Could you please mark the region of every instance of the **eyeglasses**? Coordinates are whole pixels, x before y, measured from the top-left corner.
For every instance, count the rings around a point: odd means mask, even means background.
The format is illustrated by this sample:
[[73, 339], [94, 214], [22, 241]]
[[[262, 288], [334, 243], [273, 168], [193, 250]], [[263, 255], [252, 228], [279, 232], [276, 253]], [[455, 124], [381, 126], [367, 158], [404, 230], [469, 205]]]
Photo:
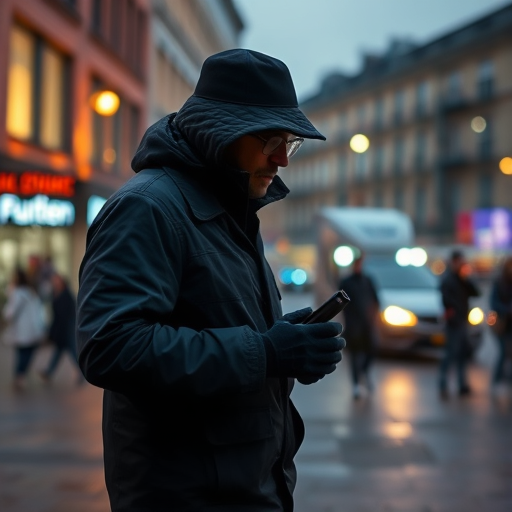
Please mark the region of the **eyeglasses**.
[[291, 158], [298, 150], [305, 140], [302, 138], [296, 138], [289, 140], [287, 140], [279, 136], [274, 136], [268, 139], [266, 139], [256, 134], [250, 134], [265, 143], [262, 151], [264, 155], [269, 155], [276, 151], [283, 142], [287, 143], [286, 144], [286, 152], [287, 158]]

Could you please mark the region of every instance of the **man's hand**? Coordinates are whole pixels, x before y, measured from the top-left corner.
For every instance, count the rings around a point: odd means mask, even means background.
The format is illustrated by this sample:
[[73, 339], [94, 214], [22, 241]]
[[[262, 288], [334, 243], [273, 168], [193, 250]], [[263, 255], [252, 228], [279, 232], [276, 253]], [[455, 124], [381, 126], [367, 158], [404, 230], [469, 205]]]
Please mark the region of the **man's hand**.
[[306, 308], [286, 315], [276, 322], [272, 328], [262, 335], [267, 355], [267, 377], [293, 377], [303, 384], [310, 384], [316, 382], [328, 374], [333, 372], [342, 358], [341, 351], [346, 345], [345, 340], [339, 336], [344, 328], [338, 322], [331, 322], [312, 324], [300, 324], [311, 312], [311, 308]]

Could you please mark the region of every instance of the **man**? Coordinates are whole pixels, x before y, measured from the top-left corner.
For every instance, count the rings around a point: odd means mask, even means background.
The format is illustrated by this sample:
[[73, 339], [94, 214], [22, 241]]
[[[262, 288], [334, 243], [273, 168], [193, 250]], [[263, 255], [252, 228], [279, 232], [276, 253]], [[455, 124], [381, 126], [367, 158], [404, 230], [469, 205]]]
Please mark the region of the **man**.
[[476, 286], [468, 276], [469, 267], [461, 251], [456, 250], [451, 253], [448, 272], [441, 282], [440, 288], [445, 312], [446, 331], [446, 342], [444, 355], [440, 365], [439, 390], [441, 398], [448, 398], [448, 383], [447, 378], [450, 367], [455, 363], [457, 370], [459, 396], [465, 396], [472, 393], [467, 381], [466, 366], [470, 349], [467, 330], [469, 307], [469, 298], [479, 296], [479, 291]]
[[311, 307], [281, 317], [280, 295], [263, 253], [257, 210], [269, 203], [284, 198], [288, 190], [277, 175], [305, 138], [325, 140], [298, 108], [294, 87], [287, 67], [281, 61], [254, 51], [236, 49], [214, 55], [205, 60], [195, 92], [177, 113], [164, 118], [148, 129], [131, 164], [137, 175], [109, 199], [89, 230], [85, 257], [81, 265], [78, 304], [78, 334], [79, 362], [88, 381], [104, 389], [103, 431], [106, 481], [113, 512], [143, 511], [292, 511], [296, 476], [293, 459], [304, 435], [303, 423], [289, 398], [295, 378], [310, 385], [336, 369], [344, 344], [339, 323], [300, 325]]
[[376, 320], [379, 310], [379, 300], [372, 279], [363, 272], [363, 256], [362, 254], [353, 261], [352, 273], [341, 280], [339, 287], [345, 291], [351, 299], [345, 320], [345, 326], [344, 335], [347, 340], [350, 357], [354, 399], [360, 399], [362, 392], [361, 377], [365, 378], [367, 391], [372, 391], [372, 385], [369, 375], [369, 370], [373, 359], [375, 347], [377, 340]]

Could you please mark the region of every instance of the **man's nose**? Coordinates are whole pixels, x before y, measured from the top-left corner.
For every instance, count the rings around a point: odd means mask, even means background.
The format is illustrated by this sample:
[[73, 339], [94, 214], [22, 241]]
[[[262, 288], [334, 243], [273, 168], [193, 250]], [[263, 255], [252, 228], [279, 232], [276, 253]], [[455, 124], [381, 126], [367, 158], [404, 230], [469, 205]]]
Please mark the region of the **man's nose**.
[[287, 154], [287, 145], [284, 140], [273, 153], [269, 157], [273, 163], [277, 164], [280, 167], [285, 167], [288, 165], [289, 161]]

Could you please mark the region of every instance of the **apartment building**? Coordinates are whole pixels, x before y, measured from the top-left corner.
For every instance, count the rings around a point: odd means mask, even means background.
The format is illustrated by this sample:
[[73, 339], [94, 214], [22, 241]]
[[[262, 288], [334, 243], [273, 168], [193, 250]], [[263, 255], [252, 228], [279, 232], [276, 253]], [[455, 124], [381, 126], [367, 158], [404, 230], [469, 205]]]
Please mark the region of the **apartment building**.
[[[419, 46], [410, 41], [394, 41], [383, 55], [365, 55], [360, 74], [349, 76], [339, 73], [328, 76], [322, 83], [319, 92], [302, 103], [301, 107], [327, 138], [327, 142], [307, 141], [281, 175], [292, 192], [286, 201], [277, 204], [267, 213], [272, 220], [265, 239], [271, 243], [285, 239], [292, 244], [306, 244], [315, 242], [314, 214], [320, 207], [337, 205], [393, 207], [408, 213], [412, 217], [420, 244], [446, 244], [455, 243], [480, 244], [484, 248], [512, 248], [512, 137], [512, 4], [425, 44]], [[365, 135], [370, 145], [365, 152], [351, 150], [351, 139], [356, 134]]]

